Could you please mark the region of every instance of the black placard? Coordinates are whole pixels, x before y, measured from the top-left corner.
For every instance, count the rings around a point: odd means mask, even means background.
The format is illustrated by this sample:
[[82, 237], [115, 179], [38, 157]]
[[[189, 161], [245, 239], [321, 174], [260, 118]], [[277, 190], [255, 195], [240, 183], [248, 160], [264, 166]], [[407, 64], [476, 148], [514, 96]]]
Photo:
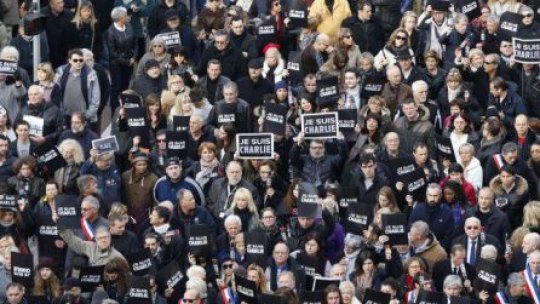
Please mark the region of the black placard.
[[99, 154], [112, 153], [118, 151], [118, 145], [117, 140], [115, 135], [112, 136], [93, 140], [92, 141], [92, 147], [97, 150], [98, 156]]
[[248, 279], [241, 276], [236, 276], [236, 282], [237, 294], [240, 302], [244, 301], [248, 304], [257, 304], [257, 298], [258, 296], [255, 282], [248, 280]]
[[317, 88], [316, 93], [316, 103], [321, 107], [328, 107], [332, 106], [338, 102], [339, 98], [339, 81], [336, 76], [332, 76], [317, 80], [316, 84]]
[[57, 210], [57, 214], [59, 218], [57, 223], [60, 230], [67, 229], [81, 229], [80, 221], [81, 213], [80, 207], [80, 203], [77, 197], [73, 195], [59, 194], [55, 199], [55, 203]]
[[327, 287], [331, 285], [333, 285], [337, 287], [339, 287], [340, 280], [336, 278], [330, 277], [322, 277], [318, 276], [314, 278], [313, 286], [312, 287], [312, 291], [316, 291], [323, 290]]
[[477, 292], [484, 290], [486, 291], [492, 296], [497, 292], [501, 275], [501, 266], [497, 264], [484, 259], [479, 259], [477, 263], [477, 275], [473, 285]]
[[378, 291], [368, 288], [365, 292], [364, 296], [363, 303], [378, 304], [385, 304], [389, 303], [391, 299], [391, 295], [390, 294]]
[[34, 275], [33, 254], [23, 254], [15, 252], [11, 252], [11, 259], [12, 267], [11, 271], [12, 277], [12, 281], [19, 283], [27, 287], [33, 286], [34, 280]]
[[364, 203], [352, 203], [354, 204], [349, 204], [346, 215], [345, 230], [348, 232], [359, 235], [362, 235], [362, 231], [366, 229], [369, 224], [369, 220], [370, 216], [373, 212], [373, 208], [369, 205]]
[[215, 106], [215, 108], [217, 116], [217, 123], [219, 127], [224, 126], [222, 125], [226, 124], [236, 125], [236, 104], [226, 103], [220, 103]]
[[309, 256], [303, 252], [299, 252], [296, 257], [296, 260], [298, 263], [303, 269], [306, 275], [314, 277], [318, 275], [322, 275], [318, 270], [318, 266], [319, 262], [318, 258], [315, 256]]
[[153, 267], [151, 254], [150, 254], [149, 250], [145, 248], [133, 254], [130, 254], [127, 258], [129, 262], [131, 270], [134, 275], [139, 276], [145, 275], [149, 273]]
[[299, 28], [303, 28], [307, 27], [308, 13], [307, 7], [304, 1], [294, 1], [290, 7], [287, 16], [289, 19], [288, 28], [291, 29]]
[[47, 143], [42, 144], [35, 148], [34, 155], [38, 162], [47, 168], [47, 171], [52, 173], [58, 169], [63, 167], [67, 165], [67, 162], [59, 151], [56, 146], [55, 146], [50, 143], [46, 142]]
[[380, 94], [382, 91], [386, 82], [386, 77], [384, 73], [378, 73], [374, 72], [376, 73], [371, 73], [365, 76], [363, 83], [362, 88], [360, 95], [361, 99], [369, 99], [371, 96]]
[[481, 7], [477, 0], [455, 0], [455, 6], [460, 13], [466, 14], [470, 21], [471, 20], [472, 20], [480, 16], [481, 16]]
[[425, 197], [427, 185], [427, 178], [426, 180], [424, 169], [419, 167], [412, 172], [407, 174], [403, 176], [403, 180], [405, 193], [412, 195], [415, 201], [422, 201]]
[[258, 304], [287, 304], [287, 300], [283, 297], [275, 294], [261, 293], [258, 297]]
[[395, 175], [399, 181], [403, 181], [403, 176], [412, 172], [417, 169], [416, 168], [413, 158], [398, 157], [400, 158], [390, 159], [389, 164], [395, 174]]
[[173, 260], [159, 271], [156, 277], [156, 280], [159, 285], [161, 290], [168, 289], [166, 288], [171, 288], [176, 290], [180, 289], [182, 284], [178, 284], [184, 280], [184, 276], [177, 262]]
[[140, 137], [140, 142], [139, 146], [150, 148], [149, 137], [149, 129], [146, 109], [142, 107], [138, 107], [134, 108], [124, 108], [127, 120], [128, 132], [131, 137], [138, 136]]
[[303, 304], [322, 304], [323, 302], [324, 295], [323, 291], [310, 291], [302, 290], [304, 291], [300, 291], [299, 297], [300, 299], [300, 303]]
[[190, 225], [189, 230], [188, 244], [189, 248], [189, 252], [197, 256], [206, 256], [211, 254], [210, 249], [211, 240], [210, 236], [210, 232], [208, 226], [200, 224], [196, 224], [194, 225]]
[[348, 208], [350, 204], [358, 203], [358, 190], [354, 188], [350, 187], [344, 187], [341, 189], [341, 193], [338, 205], [340, 211], [340, 215], [342, 215], [343, 220], [345, 220], [345, 216]]
[[273, 133], [241, 133], [236, 135], [236, 141], [238, 157], [240, 159], [273, 159], [274, 145]]
[[17, 199], [18, 201], [18, 196], [14, 195], [0, 195], [0, 210], [5, 211], [17, 212], [18, 210], [18, 206]]
[[170, 157], [177, 157], [182, 160], [187, 157], [187, 150], [189, 137], [189, 133], [185, 132], [167, 131], [166, 133], [167, 155]]
[[298, 216], [303, 217], [315, 217], [317, 213], [319, 205], [318, 204], [318, 190], [312, 183], [302, 182], [299, 185], [299, 193], [298, 212]]
[[14, 75], [18, 68], [18, 65], [16, 61], [7, 60], [3, 59], [0, 59], [0, 75]]
[[120, 96], [120, 101], [124, 108], [129, 108], [140, 107], [141, 105], [141, 100], [139, 96], [132, 94], [125, 93], [121, 93]]
[[290, 82], [294, 84], [298, 83], [302, 81], [302, 74], [300, 65], [301, 61], [301, 56], [302, 52], [300, 51], [291, 51], [289, 53], [287, 65], [287, 69], [289, 76]]
[[339, 109], [338, 114], [339, 124], [338, 122], [339, 129], [343, 134], [347, 142], [352, 142], [356, 141], [357, 135], [356, 137], [355, 127], [358, 121], [358, 113], [356, 109]]
[[268, 250], [268, 246], [269, 242], [268, 237], [265, 232], [259, 229], [255, 229], [245, 233], [246, 259], [248, 264], [255, 263], [265, 268], [266, 264], [269, 254]]
[[182, 132], [189, 132], [189, 126], [190, 116], [181, 115], [183, 116], [174, 115], [172, 121], [172, 127], [173, 131]]
[[408, 245], [407, 224], [407, 218], [405, 214], [401, 213], [397, 213], [395, 214], [382, 214], [383, 228], [383, 233], [388, 236], [391, 245]]
[[451, 161], [452, 162], [456, 162], [452, 143], [450, 139], [451, 138], [435, 134], [436, 139], [437, 151], [439, 156], [447, 159]]
[[274, 43], [278, 42], [276, 32], [277, 34], [275, 19], [273, 18], [269, 18], [264, 21], [257, 29], [257, 44], [262, 48], [268, 44], [270, 43]]
[[418, 293], [418, 298], [416, 303], [421, 304], [439, 304], [444, 303], [444, 299], [445, 297], [444, 293], [438, 292], [428, 291], [423, 289]]
[[540, 39], [523, 39], [514, 37], [512, 40], [513, 46], [513, 57], [516, 62], [523, 63], [535, 64], [540, 63]]
[[172, 31], [170, 32], [162, 33], [155, 36], [161, 38], [165, 43], [165, 45], [167, 50], [176, 49], [182, 44], [181, 41], [180, 33], [177, 31]]
[[95, 288], [103, 283], [103, 278], [104, 266], [85, 266], [81, 267], [80, 274], [81, 288], [83, 292], [93, 292]]
[[150, 289], [150, 278], [142, 276], [131, 276], [127, 278], [127, 293], [126, 291], [127, 304], [152, 304], [152, 297]]
[[523, 17], [519, 14], [507, 11], [500, 16], [499, 35], [503, 40], [511, 41], [512, 38], [516, 36], [520, 24], [521, 24]]
[[327, 112], [325, 113], [309, 114], [305, 114], [301, 115], [302, 129], [305, 139], [330, 138], [337, 138], [338, 132], [339, 131], [338, 124], [338, 116], [337, 112]]
[[263, 132], [268, 132], [277, 135], [281, 136], [285, 136], [286, 128], [287, 115], [288, 109], [281, 105], [273, 103], [267, 103], [265, 106], [265, 113], [263, 125]]
[[451, 296], [450, 299], [450, 304], [469, 304], [471, 303], [471, 299], [468, 297], [464, 297], [460, 296], [460, 297]]

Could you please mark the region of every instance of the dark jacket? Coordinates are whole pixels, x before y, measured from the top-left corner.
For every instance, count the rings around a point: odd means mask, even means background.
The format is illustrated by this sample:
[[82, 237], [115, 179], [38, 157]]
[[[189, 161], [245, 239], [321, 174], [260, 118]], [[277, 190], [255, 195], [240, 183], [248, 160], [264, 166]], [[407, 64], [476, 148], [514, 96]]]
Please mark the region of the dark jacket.
[[518, 156], [521, 160], [526, 161], [529, 159], [530, 153], [530, 148], [532, 144], [533, 143], [538, 139], [538, 135], [535, 134], [532, 130], [528, 130], [527, 134], [525, 138], [525, 141], [523, 145], [519, 144], [518, 140], [518, 136], [514, 128], [508, 132], [508, 133], [506, 137], [505, 142], [511, 142], [518, 143]]
[[253, 195], [253, 199], [256, 205], [259, 205], [259, 198], [258, 193], [255, 187], [248, 181], [242, 178], [239, 183], [234, 187], [232, 191], [229, 191], [229, 183], [226, 177], [222, 177], [215, 180], [212, 184], [209, 191], [207, 199], [208, 206], [207, 207], [212, 213], [216, 219], [223, 219], [224, 213], [229, 208], [236, 189], [241, 188], [245, 188], [249, 190]]
[[101, 206], [107, 209], [115, 202], [121, 201], [121, 178], [120, 173], [116, 166], [117, 165], [111, 165], [108, 169], [104, 170], [100, 170], [94, 163], [89, 160], [85, 161], [80, 170], [81, 174], [90, 174], [94, 175], [97, 179], [98, 188], [100, 191], [103, 201], [107, 206]]
[[487, 213], [482, 213], [477, 207], [473, 209], [468, 211], [467, 217], [471, 217], [473, 216], [479, 218], [484, 232], [493, 236], [497, 238], [500, 244], [506, 244], [506, 239], [510, 234], [512, 230], [511, 229], [509, 220], [506, 214], [497, 208], [493, 203], [491, 210]]
[[131, 58], [136, 58], [139, 52], [137, 46], [136, 38], [132, 28], [131, 24], [127, 24], [124, 32], [117, 30], [113, 23], [109, 28], [107, 32], [107, 43], [109, 55], [109, 59], [110, 65], [125, 66], [129, 66], [129, 62]]
[[247, 75], [247, 67], [246, 60], [242, 54], [240, 50], [234, 47], [230, 43], [224, 51], [219, 51], [214, 44], [207, 47], [204, 51], [202, 55], [199, 71], [200, 76], [206, 75], [206, 68], [209, 60], [214, 59], [218, 59], [221, 63], [222, 75], [227, 77], [234, 81], [246, 75]]
[[413, 209], [409, 219], [409, 227], [415, 222], [420, 220], [425, 222], [428, 224], [431, 231], [441, 243], [442, 247], [448, 248], [454, 235], [454, 228], [455, 230], [454, 220], [452, 212], [447, 205], [441, 203], [437, 206], [432, 208], [425, 202], [417, 203]]
[[446, 46], [446, 49], [443, 56], [444, 68], [449, 69], [454, 66], [455, 52], [456, 49], [461, 47], [462, 52], [463, 56], [468, 56], [466, 50], [474, 48], [477, 39], [473, 32], [467, 31], [463, 34], [458, 33], [456, 29], [454, 29], [448, 34], [443, 34], [439, 39], [440, 43]]
[[235, 120], [234, 124], [238, 133], [245, 133], [249, 132], [252, 128], [252, 114], [250, 105], [242, 99], [238, 98], [234, 104], [229, 104], [222, 100], [216, 102], [214, 106], [210, 112], [208, 118], [208, 125], [218, 128], [223, 124], [218, 121], [218, 117], [220, 112], [226, 107], [231, 105], [235, 106]]
[[492, 179], [489, 186], [495, 194], [495, 201], [500, 210], [507, 214], [511, 224], [511, 228], [514, 229], [522, 225], [523, 217], [523, 209], [529, 200], [529, 190], [527, 181], [522, 177], [518, 175], [515, 176], [515, 185], [510, 192], [506, 192], [503, 187], [500, 175], [499, 175]]
[[500, 102], [497, 102], [494, 97], [490, 94], [489, 98], [489, 102], [488, 106], [494, 106], [498, 111], [503, 112], [505, 116], [503, 120], [504, 124], [509, 128], [511, 127], [514, 121], [515, 117], [519, 114], [527, 114], [526, 108], [522, 98], [516, 93], [512, 93], [508, 89], [506, 98]]
[[46, 103], [43, 101], [38, 105], [33, 106], [29, 104], [23, 107], [20, 112], [17, 119], [22, 119], [24, 115], [36, 116], [43, 119], [43, 129], [42, 136], [46, 138], [47, 142], [52, 144], [56, 143], [59, 135], [62, 130], [63, 121], [63, 117], [58, 107], [51, 103]]
[[[22, 67], [28, 71], [33, 71], [33, 39], [27, 40], [20, 35], [18, 35], [11, 40], [10, 45], [14, 46], [19, 52], [20, 56], [19, 55], [18, 66]], [[47, 41], [47, 37], [43, 31], [40, 35], [40, 54], [41, 58], [40, 62], [45, 62], [49, 61], [49, 46]]]
[[50, 60], [54, 69], [65, 63], [67, 55], [69, 43], [68, 42], [70, 38], [67, 34], [67, 30], [74, 14], [68, 9], [64, 9], [62, 13], [58, 15], [53, 14], [50, 7], [48, 5], [40, 11], [46, 16], [45, 23], [45, 31], [50, 49]]
[[250, 105], [252, 109], [263, 104], [265, 95], [274, 93], [274, 89], [271, 82], [261, 76], [256, 83], [248, 75], [237, 80], [236, 82], [239, 88], [239, 98], [246, 100]]
[[165, 12], [170, 9], [173, 9], [177, 11], [182, 24], [186, 24], [189, 12], [185, 4], [180, 1], [176, 1], [172, 7], [168, 7], [165, 3], [165, 0], [158, 0], [157, 3], [149, 14], [148, 19], [148, 34], [150, 38], [152, 38], [159, 33], [162, 29], [166, 28], [166, 23]]
[[[450, 258], [445, 260], [437, 262], [434, 266], [432, 271], [432, 275], [433, 281], [436, 291], [443, 292], [443, 284], [444, 280], [448, 275], [453, 274], [451, 260]], [[476, 272], [473, 266], [465, 262], [462, 267], [458, 267], [458, 275], [462, 280], [462, 282], [467, 279], [472, 282], [476, 276]], [[480, 250], [477, 251], [480, 252]]]
[[136, 234], [129, 230], [125, 230], [122, 235], [111, 235], [111, 243], [114, 248], [118, 251], [125, 257], [130, 257], [141, 249], [140, 248], [139, 241]]
[[390, 34], [394, 29], [398, 27], [401, 17], [401, 1], [397, 0], [375, 0], [372, 1], [374, 12], [380, 19], [384, 30], [386, 34]]
[[493, 155], [497, 154], [501, 152], [502, 142], [503, 144], [502, 132], [496, 136], [489, 140], [487, 140], [484, 138], [481, 139], [476, 155], [481, 164], [487, 165]]
[[142, 96], [143, 100], [145, 100], [147, 96], [153, 93], [159, 96], [162, 90], [167, 87], [166, 84], [166, 77], [162, 75], [157, 78], [152, 78], [145, 73], [134, 80], [131, 88]]
[[312, 44], [307, 46], [301, 54], [300, 70], [303, 76], [310, 74], [316, 74], [327, 60], [328, 56], [326, 53], [320, 53], [321, 59], [320, 63], [317, 60], [318, 53], [313, 46]]
[[353, 15], [349, 17], [342, 21], [341, 27], [350, 28], [353, 34], [353, 38], [356, 44], [359, 45], [362, 51], [367, 51], [374, 55], [378, 53], [383, 47], [385, 42], [385, 35], [382, 24], [378, 17], [374, 16], [368, 21], [361, 21], [358, 17]]
[[87, 126], [83, 131], [78, 133], [74, 133], [71, 129], [63, 131], [60, 135], [58, 139], [58, 145], [64, 140], [69, 139], [74, 139], [80, 144], [83, 149], [85, 159], [88, 159], [90, 155], [90, 151], [92, 148], [92, 141], [101, 137], [92, 130], [90, 130]]
[[10, 177], [7, 182], [11, 193], [16, 194], [22, 197], [27, 199], [29, 203], [31, 208], [35, 208], [34, 207], [40, 199], [40, 197], [44, 190], [45, 186], [44, 181], [42, 178], [35, 176], [29, 179], [27, 179], [18, 174], [18, 175]]
[[[248, 54], [247, 58], [250, 59], [258, 57], [258, 52], [256, 42], [256, 38], [252, 35], [245, 31], [241, 35], [237, 35], [231, 32], [230, 41], [234, 47], [242, 52], [242, 53], [246, 52]], [[252, 7], [254, 6], [256, 5], [252, 5]]]
[[188, 239], [187, 238], [189, 234], [189, 229], [191, 225], [197, 225], [202, 224], [209, 228], [210, 233], [214, 238], [217, 236], [218, 228], [210, 212], [205, 208], [197, 206], [192, 216], [187, 216], [182, 213], [179, 206], [175, 210], [175, 217], [179, 219], [180, 227], [180, 231], [184, 239]]
[[[180, 27], [174, 31], [178, 31], [180, 35], [181, 44], [184, 49], [186, 56], [191, 63], [195, 65], [199, 63], [200, 59], [201, 51], [200, 47], [201, 45], [199, 41], [196, 37], [192, 29], [186, 26], [180, 25]], [[173, 30], [166, 28], [161, 31], [162, 34]]]
[[[222, 75], [221, 74], [217, 80], [216, 88], [214, 94], [211, 94], [207, 96], [208, 101], [213, 105], [214, 105], [216, 101], [223, 99], [223, 87], [227, 82], [231, 81], [229, 78]], [[208, 83], [209, 81], [208, 76], [205, 76], [200, 78], [197, 84], [204, 88], [204, 89], [208, 90]], [[201, 67], [204, 68], [206, 71], [206, 67]]]

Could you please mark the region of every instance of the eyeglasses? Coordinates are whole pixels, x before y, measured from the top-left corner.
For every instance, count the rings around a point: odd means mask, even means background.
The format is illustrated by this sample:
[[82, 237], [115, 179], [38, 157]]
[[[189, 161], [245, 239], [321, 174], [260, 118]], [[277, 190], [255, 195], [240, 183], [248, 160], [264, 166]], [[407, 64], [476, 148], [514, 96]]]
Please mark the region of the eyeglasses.
[[276, 217], [274, 216], [264, 216], [261, 218], [266, 219], [273, 219]]
[[232, 269], [233, 268], [233, 264], [223, 264], [222, 267], [224, 269], [230, 269], [228, 268]]
[[84, 212], [88, 211], [94, 208], [81, 208], [81, 211]]
[[466, 226], [465, 228], [468, 230], [477, 230], [481, 227], [477, 226]]
[[363, 168], [367, 168], [365, 169], [369, 168], [373, 168], [374, 166], [374, 164], [362, 164], [361, 167]]
[[396, 40], [403, 40], [404, 41], [408, 39], [408, 37], [404, 36], [398, 36], [397, 35]]
[[323, 149], [325, 147], [321, 146], [313, 146], [311, 147], [310, 148], [310, 149], [319, 150]]
[[166, 140], [164, 139], [157, 139], [157, 142], [166, 142]]
[[280, 2], [276, 2], [272, 5], [277, 6], [281, 6], [281, 3]]
[[71, 60], [75, 63], [80, 63], [84, 62], [84, 59], [80, 58], [82, 59], [75, 58]]
[[484, 61], [484, 64], [488, 65], [493, 64], [497, 63], [496, 62], [492, 62]]
[[196, 299], [189, 299], [186, 298], [182, 299], [183, 303], [195, 303]]
[[215, 42], [216, 44], [223, 45], [227, 43], [227, 41], [225, 40], [215, 40]]

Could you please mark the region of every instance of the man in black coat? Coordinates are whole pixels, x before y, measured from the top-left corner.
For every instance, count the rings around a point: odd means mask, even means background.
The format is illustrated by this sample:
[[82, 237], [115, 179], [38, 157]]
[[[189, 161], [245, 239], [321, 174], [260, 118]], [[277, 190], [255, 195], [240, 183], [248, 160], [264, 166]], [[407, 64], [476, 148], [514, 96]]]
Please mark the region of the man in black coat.
[[373, 16], [373, 6], [370, 2], [363, 0], [358, 4], [357, 11], [357, 15], [346, 18], [342, 23], [340, 27], [350, 28], [352, 32], [355, 43], [361, 47], [363, 51], [368, 51], [372, 54], [376, 54], [383, 48], [385, 41], [385, 35], [383, 30], [383, 26], [379, 19], [375, 16]]
[[242, 55], [241, 51], [233, 46], [230, 41], [230, 37], [228, 32], [224, 30], [218, 30], [214, 35], [214, 44], [207, 47], [203, 52], [199, 69], [199, 75], [203, 77], [206, 73], [206, 69], [208, 62], [212, 59], [218, 59], [222, 65], [222, 74], [234, 81], [246, 75], [247, 75], [246, 62], [246, 58]]
[[531, 170], [525, 161], [518, 158], [518, 145], [514, 142], [508, 142], [503, 145], [500, 154], [496, 154], [489, 158], [484, 166], [484, 185], [489, 185], [490, 181], [496, 176], [500, 173], [501, 168], [505, 165], [509, 165], [513, 166], [516, 170], [518, 175], [524, 178], [527, 182], [530, 189], [536, 189], [536, 185], [534, 183], [534, 178]]
[[458, 275], [462, 280], [462, 282], [468, 280], [472, 282], [476, 276], [476, 272], [473, 266], [465, 262], [466, 256], [466, 248], [461, 244], [454, 244], [451, 249], [450, 257], [448, 259], [437, 262], [433, 267], [432, 276], [436, 290], [442, 293], [443, 289], [443, 283], [446, 277], [451, 274]]
[[460, 244], [465, 248], [466, 257], [465, 255], [466, 262], [474, 266], [480, 257], [481, 249], [484, 245], [492, 245], [496, 247], [500, 258], [504, 252], [505, 248], [496, 237], [481, 231], [482, 228], [480, 219], [474, 217], [470, 217], [466, 219], [464, 226], [465, 233], [453, 239], [452, 245]]
[[[216, 103], [210, 112], [208, 119], [208, 125], [215, 127], [215, 135], [217, 136], [219, 127], [227, 123], [233, 123], [238, 133], [245, 133], [250, 131], [251, 129], [252, 114], [250, 105], [244, 100], [238, 97], [238, 85], [232, 81], [224, 84], [223, 91], [224, 99], [217, 102]], [[229, 112], [232, 108], [234, 113], [234, 118], [231, 120], [224, 121], [222, 115], [230, 114]]]
[[252, 109], [254, 109], [262, 105], [264, 101], [264, 96], [268, 94], [273, 94], [273, 89], [272, 84], [266, 79], [262, 77], [262, 68], [263, 64], [262, 59], [257, 58], [249, 61], [248, 66], [248, 72], [249, 76], [243, 77], [237, 80], [236, 82], [239, 88], [239, 97], [249, 103]]
[[154, 59], [149, 59], [145, 64], [144, 68], [145, 74], [142, 75], [134, 80], [132, 87], [132, 89], [142, 96], [144, 101], [147, 97], [147, 96], [153, 93], [159, 95], [164, 88], [166, 88], [166, 82], [165, 78], [161, 73], [160, 64]]
[[136, 234], [129, 230], [125, 229], [126, 227], [127, 220], [119, 215], [114, 214], [108, 217], [109, 227], [111, 235], [111, 240], [113, 247], [121, 253], [125, 257], [130, 257], [141, 249], [140, 248], [139, 241]]
[[357, 189], [358, 193], [358, 201], [364, 203], [368, 204], [373, 208], [377, 200], [377, 196], [380, 189], [384, 186], [389, 186], [388, 180], [385, 180], [382, 174], [377, 174], [376, 171], [377, 167], [377, 163], [374, 155], [365, 153], [361, 155], [360, 160], [360, 164], [362, 175], [350, 182], [353, 189]]
[[68, 51], [67, 46], [69, 45], [68, 40], [70, 38], [66, 33], [73, 18], [73, 14], [71, 11], [64, 9], [64, 0], [50, 0], [49, 5], [40, 11], [46, 16], [45, 23], [45, 31], [50, 50], [50, 60], [54, 69], [65, 63], [66, 56]]

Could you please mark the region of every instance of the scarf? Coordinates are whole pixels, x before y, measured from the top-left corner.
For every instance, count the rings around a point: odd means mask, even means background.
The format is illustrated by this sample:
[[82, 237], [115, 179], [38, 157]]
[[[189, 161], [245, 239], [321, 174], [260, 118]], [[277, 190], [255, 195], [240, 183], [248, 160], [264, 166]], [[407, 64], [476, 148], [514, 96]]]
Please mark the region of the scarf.
[[213, 159], [210, 163], [206, 163], [205, 161], [201, 159], [200, 164], [201, 170], [196, 174], [195, 179], [203, 189], [205, 186], [209, 181], [211, 179], [213, 170], [219, 165], [219, 163], [217, 159]]
[[167, 224], [163, 224], [163, 225], [159, 227], [155, 227], [155, 226], [153, 227], [156, 233], [163, 235], [164, 234], [169, 230], [170, 226], [170, 225], [168, 222]]
[[453, 100], [457, 98], [461, 91], [461, 87], [460, 85], [457, 89], [453, 90], [448, 87], [448, 101], [449, 103], [453, 101]]

